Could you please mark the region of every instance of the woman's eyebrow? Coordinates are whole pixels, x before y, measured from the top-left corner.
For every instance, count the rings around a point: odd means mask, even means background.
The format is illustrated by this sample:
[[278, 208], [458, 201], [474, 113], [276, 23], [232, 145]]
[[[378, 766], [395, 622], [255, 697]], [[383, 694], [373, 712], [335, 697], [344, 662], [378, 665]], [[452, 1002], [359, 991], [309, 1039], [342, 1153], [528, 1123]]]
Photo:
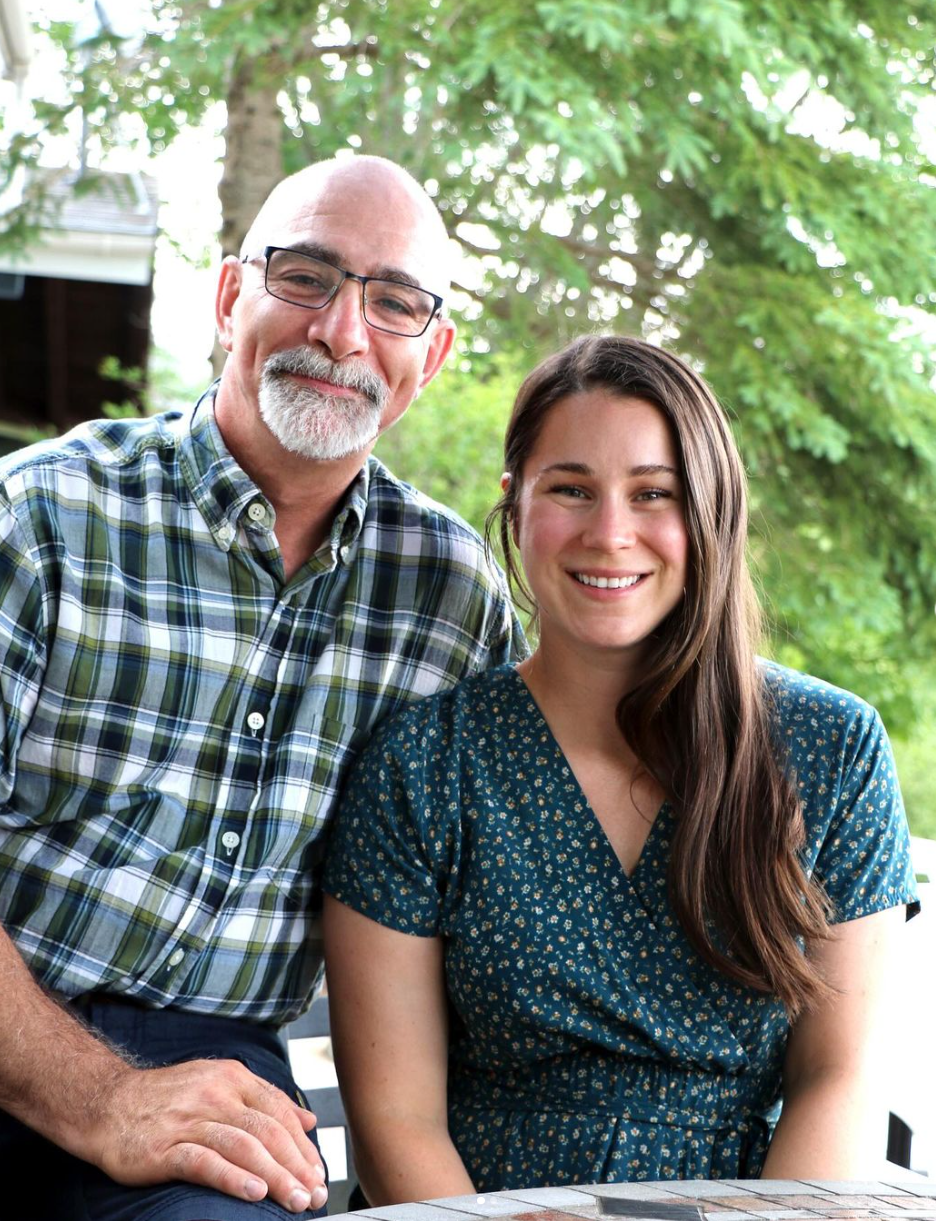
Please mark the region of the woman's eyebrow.
[[629, 472], [630, 476], [640, 476], [649, 475], [668, 474], [679, 477], [680, 472], [667, 464], [643, 464], [631, 468]]
[[[635, 466], [630, 468], [627, 473], [631, 477], [666, 474], [679, 477], [680, 472], [668, 464], [658, 463], [649, 463]], [[546, 467], [539, 473], [561, 472], [589, 476], [594, 474], [593, 469], [585, 463], [573, 462], [557, 462]]]
[[539, 474], [547, 474], [551, 472], [561, 472], [582, 475], [589, 475], [593, 474], [592, 469], [586, 464], [574, 462], [558, 462], [544, 468]]

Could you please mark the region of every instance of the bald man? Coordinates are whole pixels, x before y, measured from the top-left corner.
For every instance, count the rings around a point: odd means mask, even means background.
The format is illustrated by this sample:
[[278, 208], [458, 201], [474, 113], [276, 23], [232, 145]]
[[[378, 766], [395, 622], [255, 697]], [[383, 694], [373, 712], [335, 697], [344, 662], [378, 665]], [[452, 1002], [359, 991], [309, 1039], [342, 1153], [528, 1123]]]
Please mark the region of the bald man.
[[[306, 1009], [322, 968], [317, 927], [322, 842], [347, 768], [376, 722], [405, 701], [452, 685], [465, 674], [506, 661], [524, 648], [500, 574], [487, 563], [480, 540], [458, 517], [399, 482], [370, 454], [373, 446], [443, 366], [455, 331], [446, 313], [448, 238], [432, 201], [404, 170], [380, 158], [360, 157], [315, 165], [278, 185], [262, 208], [240, 252], [221, 266], [216, 305], [218, 333], [228, 356], [222, 376], [189, 412], [91, 424], [7, 459], [0, 470], [0, 933], [0, 1156], [7, 1171], [3, 1216], [111, 1221], [246, 1221], [322, 1210], [327, 1196], [312, 1121], [292, 1078], [277, 1029]], [[11, 1183], [26, 1191], [22, 1212], [9, 1212]]]

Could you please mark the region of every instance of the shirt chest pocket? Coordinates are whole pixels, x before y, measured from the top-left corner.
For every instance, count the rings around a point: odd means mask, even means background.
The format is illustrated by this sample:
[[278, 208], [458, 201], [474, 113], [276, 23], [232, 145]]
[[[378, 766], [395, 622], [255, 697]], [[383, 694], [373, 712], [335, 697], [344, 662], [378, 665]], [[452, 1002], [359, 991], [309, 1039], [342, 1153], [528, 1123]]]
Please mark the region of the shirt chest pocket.
[[301, 700], [289, 728], [276, 736], [256, 816], [266, 828], [277, 827], [277, 851], [265, 855], [271, 878], [279, 888], [301, 902], [312, 886], [317, 885], [324, 855], [327, 829], [340, 801], [341, 789], [349, 768], [363, 747], [367, 733], [356, 726], [305, 709]]

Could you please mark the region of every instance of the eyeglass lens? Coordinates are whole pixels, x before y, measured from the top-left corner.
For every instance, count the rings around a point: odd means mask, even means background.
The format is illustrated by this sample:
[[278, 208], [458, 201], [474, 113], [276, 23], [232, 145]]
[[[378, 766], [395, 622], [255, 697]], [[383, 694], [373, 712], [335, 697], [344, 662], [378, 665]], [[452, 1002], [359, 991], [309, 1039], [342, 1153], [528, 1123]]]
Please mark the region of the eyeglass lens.
[[[266, 282], [268, 291], [279, 298], [293, 304], [320, 309], [328, 303], [344, 277], [340, 270], [313, 257], [286, 250], [276, 250], [268, 258]], [[435, 299], [423, 290], [393, 281], [373, 279], [365, 285], [363, 307], [365, 320], [373, 326], [402, 335], [419, 335], [425, 330], [435, 309]]]

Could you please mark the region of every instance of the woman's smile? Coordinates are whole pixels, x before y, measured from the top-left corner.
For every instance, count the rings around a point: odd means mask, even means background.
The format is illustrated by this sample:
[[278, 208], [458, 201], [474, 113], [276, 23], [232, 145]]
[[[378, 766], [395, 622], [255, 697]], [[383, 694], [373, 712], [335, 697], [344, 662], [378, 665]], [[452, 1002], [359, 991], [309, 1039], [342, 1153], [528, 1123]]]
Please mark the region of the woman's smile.
[[623, 650], [632, 661], [638, 659], [647, 638], [683, 598], [688, 551], [679, 458], [669, 424], [660, 409], [645, 401], [597, 388], [562, 399], [551, 408], [521, 473], [516, 522], [517, 540], [525, 574], [539, 610], [541, 639], [563, 639], [577, 648]]

